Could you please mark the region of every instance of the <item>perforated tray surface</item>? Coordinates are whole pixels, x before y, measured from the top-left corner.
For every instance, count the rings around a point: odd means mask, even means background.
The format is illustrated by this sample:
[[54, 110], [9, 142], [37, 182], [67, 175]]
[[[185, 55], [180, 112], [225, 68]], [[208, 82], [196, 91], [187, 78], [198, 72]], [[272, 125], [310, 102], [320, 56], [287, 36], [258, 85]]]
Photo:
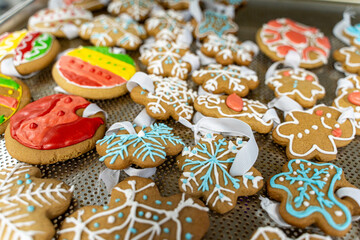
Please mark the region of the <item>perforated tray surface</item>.
[[[336, 22], [340, 20], [345, 6], [340, 4], [331, 4], [308, 2], [284, 1], [275, 1], [269, 0], [261, 1], [251, 0], [246, 6], [237, 12], [236, 19], [240, 29], [238, 35], [241, 40], [254, 40], [256, 31], [265, 22], [276, 17], [289, 17], [302, 23], [319, 27], [330, 38], [333, 50], [340, 48], [344, 45], [332, 35], [331, 31]], [[39, 166], [45, 178], [55, 178], [75, 187], [72, 205], [67, 212], [53, 221], [57, 228], [64, 218], [80, 207], [88, 205], [102, 205], [107, 203], [109, 196], [104, 185], [99, 179], [99, 174], [105, 167], [99, 160], [99, 155], [93, 150], [77, 158], [48, 166]], [[228, 213], [223, 215], [210, 212], [211, 225], [204, 239], [249, 239], [254, 231], [261, 226], [277, 226], [261, 208], [259, 199], [260, 195], [266, 196], [266, 191], [264, 187], [258, 194], [248, 197], [240, 197], [235, 208]], [[271, 134], [264, 135], [255, 134], [260, 151], [255, 167], [261, 172], [265, 180], [280, 170], [287, 160], [284, 148], [274, 143], [271, 138]], [[132, 121], [143, 107], [133, 102], [128, 94], [113, 100], [93, 101], [108, 113], [107, 127], [118, 121]], [[356, 137], [349, 145], [340, 149], [337, 158], [333, 163], [343, 168], [348, 181], [360, 188], [359, 172], [360, 168], [360, 138]], [[178, 182], [180, 172], [175, 163], [175, 158], [170, 158], [158, 168], [154, 179], [163, 196], [167, 196], [179, 193]], [[264, 83], [264, 76], [267, 69], [272, 63], [266, 56], [260, 53], [249, 67], [257, 72], [262, 84], [247, 96], [251, 99], [257, 99], [264, 103], [268, 102], [274, 97], [273, 93]], [[30, 88], [33, 100], [55, 93], [53, 89], [56, 85], [51, 76], [51, 65], [33, 77], [25, 81]], [[322, 85], [327, 89], [326, 97], [320, 102], [330, 105], [335, 97], [336, 81], [344, 76], [333, 68], [334, 60], [330, 59], [329, 64], [313, 71], [318, 75]], [[164, 122], [174, 128], [176, 134], [182, 137], [186, 144], [193, 144], [193, 136], [192, 131], [172, 120]], [[7, 154], [3, 136], [0, 136], [0, 168], [17, 162]], [[289, 237], [297, 237], [305, 232], [322, 233], [318, 228], [310, 227], [306, 229], [288, 228], [283, 229]], [[62, 50], [81, 45], [90, 45], [86, 42], [76, 38], [75, 40], [60, 40]], [[360, 239], [360, 224], [357, 220], [345, 238], [333, 238], [336, 239]], [[27, 23], [21, 22], [16, 28], [7, 30], [17, 30], [25, 27]], [[139, 56], [138, 52], [129, 53], [136, 61]], [[144, 66], [140, 65], [141, 70], [145, 71]], [[126, 175], [122, 174], [120, 179], [124, 179]]]

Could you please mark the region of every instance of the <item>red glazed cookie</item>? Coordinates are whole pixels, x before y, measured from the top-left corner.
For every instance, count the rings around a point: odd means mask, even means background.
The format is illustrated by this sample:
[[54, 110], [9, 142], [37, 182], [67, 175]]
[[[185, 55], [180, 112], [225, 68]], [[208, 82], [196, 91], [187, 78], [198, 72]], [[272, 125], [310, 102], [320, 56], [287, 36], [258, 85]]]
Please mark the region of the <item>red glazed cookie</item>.
[[305, 68], [314, 68], [319, 67], [327, 63], [331, 47], [328, 39], [319, 29], [301, 24], [286, 18], [281, 18], [272, 20], [262, 26], [262, 28], [257, 32], [256, 40], [263, 53], [275, 61], [279, 61], [283, 60], [289, 51], [292, 50], [298, 53], [301, 57], [300, 67]]
[[76, 211], [65, 219], [59, 232], [59, 239], [63, 240], [67, 239], [76, 240], [99, 239], [155, 239], [153, 240], [167, 239], [200, 240], [205, 234], [210, 224], [207, 209], [200, 200], [191, 198], [184, 194], [178, 194], [162, 198], [153, 180], [139, 177], [128, 177], [113, 188], [109, 205], [99, 206], [86, 206]]
[[360, 52], [358, 48], [352, 46], [350, 47], [344, 47], [338, 50], [334, 51], [333, 55], [335, 60], [341, 63], [343, 69], [347, 72], [351, 73], [360, 74]]
[[71, 95], [57, 94], [42, 98], [28, 105], [19, 111], [10, 119], [10, 123], [5, 132], [6, 147], [10, 155], [19, 161], [26, 162], [33, 164], [49, 164], [74, 158], [94, 148], [97, 140], [104, 136], [105, 128], [105, 117], [102, 112], [94, 114], [88, 117], [82, 117], [82, 112], [91, 103], [81, 97]]
[[289, 159], [297, 158], [310, 159], [316, 158], [321, 161], [330, 161], [336, 159], [337, 148], [345, 146], [353, 140], [355, 135], [355, 127], [352, 121], [348, 119], [338, 119], [342, 113], [338, 108], [322, 105], [317, 105], [311, 109], [304, 111], [293, 111], [287, 114], [284, 122], [278, 125], [273, 132], [273, 138], [276, 143], [286, 146], [286, 153]]

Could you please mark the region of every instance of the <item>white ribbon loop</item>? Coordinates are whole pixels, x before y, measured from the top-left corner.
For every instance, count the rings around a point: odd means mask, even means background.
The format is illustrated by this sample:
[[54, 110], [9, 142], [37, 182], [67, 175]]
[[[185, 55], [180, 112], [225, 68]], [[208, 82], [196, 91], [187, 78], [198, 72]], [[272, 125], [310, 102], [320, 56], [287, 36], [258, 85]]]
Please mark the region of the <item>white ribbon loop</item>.
[[191, 73], [196, 70], [199, 69], [200, 65], [200, 60], [199, 56], [196, 55], [191, 53], [187, 52], [182, 58], [183, 61], [188, 62], [191, 66]]
[[242, 47], [248, 51], [250, 51], [254, 53], [254, 57], [255, 56], [259, 53], [259, 49], [257, 45], [253, 42], [249, 40], [242, 42], [241, 47]]
[[265, 75], [265, 79], [268, 79], [273, 76], [276, 70], [280, 64], [282, 64], [286, 67], [290, 67], [294, 69], [295, 71], [296, 72], [299, 67], [301, 59], [300, 55], [297, 52], [290, 50], [285, 57], [285, 60], [283, 61], [276, 62], [271, 65], [267, 71]]
[[112, 189], [116, 186], [119, 181], [121, 170], [114, 170], [107, 168], [105, 168], [100, 174], [99, 179], [100, 179], [104, 182], [106, 189], [108, 193], [111, 193]]
[[69, 40], [73, 39], [77, 37], [79, 33], [79, 29], [76, 25], [72, 24], [64, 24], [61, 28], [61, 30], [66, 36]]
[[340, 198], [349, 197], [355, 201], [360, 207], [360, 189], [349, 187], [343, 187], [336, 191], [336, 195]]
[[190, 0], [189, 9], [190, 13], [193, 17], [198, 23], [201, 22], [203, 15], [202, 17], [202, 12], [200, 7], [199, 0]]
[[350, 45], [350, 41], [349, 38], [345, 37], [343, 33], [343, 32], [347, 27], [351, 26], [351, 16], [352, 18], [355, 14], [355, 13], [351, 8], [347, 8], [344, 12], [343, 15], [343, 19], [336, 24], [333, 29], [333, 34], [340, 40], [344, 43], [348, 45]]
[[136, 117], [133, 122], [138, 126], [149, 126], [155, 122], [155, 119], [149, 116], [147, 113], [146, 109], [143, 109]]
[[156, 167], [150, 168], [141, 169], [137, 169], [132, 167], [127, 167], [129, 168], [124, 169], [124, 171], [127, 175], [132, 176], [137, 176], [145, 178], [148, 178], [152, 176], [156, 173]]
[[355, 116], [354, 111], [352, 107], [349, 107], [343, 110], [341, 115], [339, 116], [338, 121], [340, 124], [344, 123], [347, 119], [354, 123], [355, 119]]
[[84, 110], [82, 116], [84, 117], [88, 117], [95, 114], [99, 112], [102, 112], [105, 116], [106, 120], [108, 118], [108, 114], [96, 104], [94, 103], [90, 103]]
[[336, 96], [337, 94], [338, 93], [340, 89], [346, 89], [355, 88], [354, 84], [352, 83], [354, 82], [352, 82], [346, 78], [342, 78], [338, 80], [337, 84], [336, 93], [335, 91]]
[[339, 62], [335, 62], [334, 64], [334, 68], [338, 71], [345, 74], [345, 76], [353, 75], [353, 74], [346, 71], [345, 70], [342, 66], [343, 65]]
[[216, 60], [213, 58], [208, 57], [203, 54], [200, 50], [196, 50], [196, 53], [199, 58], [200, 58], [200, 62], [202, 66], [205, 66], [211, 64], [216, 63]]
[[70, 95], [71, 94], [59, 86], [55, 86], [57, 87], [54, 87], [54, 91], [58, 93], [61, 93]]
[[154, 93], [155, 90], [153, 81], [152, 80], [146, 73], [140, 72], [138, 72], [133, 75], [133, 76], [127, 83], [126, 85], [129, 92], [131, 92], [133, 88], [139, 86], [148, 91], [152, 93]]
[[130, 134], [136, 134], [136, 132], [133, 126], [133, 124], [128, 121], [123, 121], [125, 122], [118, 122], [113, 124], [107, 131], [105, 135], [108, 136], [119, 131], [122, 127], [123, 128]]
[[269, 108], [274, 108], [274, 107], [284, 112], [285, 117], [289, 112], [294, 111], [303, 111], [303, 109], [301, 105], [292, 99], [286, 96], [282, 96], [278, 98], [275, 98], [267, 104]]
[[263, 114], [262, 120], [266, 122], [273, 121], [273, 124], [275, 128], [279, 123], [280, 125], [280, 120], [275, 109], [273, 108], [269, 108], [264, 115]]
[[180, 118], [179, 121], [181, 123], [185, 126], [189, 128], [194, 132], [195, 142], [197, 143], [200, 137], [199, 134], [214, 133], [222, 134], [225, 136], [245, 136], [249, 138], [249, 141], [238, 151], [236, 155], [233, 163], [230, 169], [230, 174], [233, 176], [241, 176], [245, 174], [254, 164], [258, 156], [258, 147], [254, 136], [252, 130], [250, 126], [244, 122], [237, 119], [227, 118], [220, 118], [202, 117], [194, 126], [184, 118]]
[[112, 47], [111, 50], [112, 53], [117, 54], [126, 54], [126, 50], [124, 48], [116, 47]]
[[279, 212], [279, 208], [280, 204], [277, 202], [275, 202], [265, 197], [259, 196], [260, 202], [261, 200], [260, 204], [261, 208], [267, 212], [270, 218], [282, 227], [291, 227], [291, 225], [287, 224], [280, 215]]
[[26, 79], [31, 77], [38, 73], [36, 72], [34, 72], [27, 75], [21, 75], [17, 70], [14, 64], [14, 61], [12, 57], [8, 57], [10, 58], [6, 58], [0, 62], [0, 72], [5, 75], [10, 76], [12, 76]]

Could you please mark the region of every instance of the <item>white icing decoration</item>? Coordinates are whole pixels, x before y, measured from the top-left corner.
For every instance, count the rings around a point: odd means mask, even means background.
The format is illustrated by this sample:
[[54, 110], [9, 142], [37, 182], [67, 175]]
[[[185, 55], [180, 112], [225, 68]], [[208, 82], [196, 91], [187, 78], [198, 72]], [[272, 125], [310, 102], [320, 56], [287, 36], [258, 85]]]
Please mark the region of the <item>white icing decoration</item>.
[[308, 129], [306, 129], [303, 131], [307, 134], [311, 133], [310, 132]]
[[318, 128], [318, 126], [317, 125], [313, 125], [312, 128], [312, 129], [317, 130]]
[[349, 67], [354, 68], [359, 68], [360, 66], [360, 62], [351, 62], [351, 53], [355, 53], [355, 52], [359, 51], [356, 47], [352, 46], [348, 47], [344, 47], [340, 49], [339, 50], [340, 53], [344, 55], [345, 55], [345, 63], [343, 63]]
[[111, 2], [108, 6], [108, 11], [115, 14], [119, 14], [123, 12], [125, 12], [131, 16], [134, 20], [138, 21], [143, 19], [149, 12], [154, 4], [152, 0], [116, 0]]
[[303, 203], [305, 207], [307, 207], [311, 204], [307, 201], [304, 201]]
[[298, 133], [297, 137], [300, 138], [302, 138], [304, 136], [300, 133]]
[[335, 215], [339, 217], [343, 215], [343, 212], [341, 211], [335, 211]]

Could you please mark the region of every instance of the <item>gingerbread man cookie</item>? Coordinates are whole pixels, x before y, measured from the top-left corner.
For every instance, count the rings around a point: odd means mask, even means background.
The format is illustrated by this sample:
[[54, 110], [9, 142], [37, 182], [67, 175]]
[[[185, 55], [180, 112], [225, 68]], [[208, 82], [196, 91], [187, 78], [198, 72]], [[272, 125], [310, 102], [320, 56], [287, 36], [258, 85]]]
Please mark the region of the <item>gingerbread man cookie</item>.
[[322, 99], [325, 95], [325, 88], [320, 84], [318, 79], [316, 75], [309, 71], [304, 70], [306, 69], [296, 68], [298, 69], [284, 69], [278, 70], [269, 78], [265, 80], [265, 83], [273, 90], [276, 97], [286, 96], [294, 100], [304, 107], [307, 108], [313, 107], [318, 99]]
[[28, 31], [24, 29], [19, 31], [3, 33], [0, 37], [0, 61], [2, 66], [3, 74], [10, 75], [14, 74], [11, 72], [4, 72], [12, 65], [20, 75], [26, 75], [41, 70], [50, 64], [57, 55], [60, 49], [60, 46], [57, 40], [51, 34], [38, 32], [39, 31]]
[[360, 74], [360, 50], [357, 48], [353, 46], [349, 47], [344, 47], [339, 49], [335, 51], [333, 55], [335, 60], [341, 63], [343, 70], [350, 73]]
[[97, 239], [152, 239], [156, 240], [165, 239], [169, 239], [200, 240], [205, 234], [210, 224], [207, 209], [200, 200], [191, 198], [184, 194], [178, 194], [167, 197], [161, 197], [158, 189], [153, 181], [149, 179], [138, 177], [128, 177], [113, 188], [109, 205], [99, 206], [86, 206], [76, 211], [65, 219], [59, 232], [59, 240], [71, 239], [74, 240]]
[[328, 38], [318, 29], [314, 27], [310, 27], [296, 22], [290, 19], [284, 18], [281, 18], [272, 20], [262, 26], [262, 28], [257, 32], [256, 40], [263, 53], [273, 60], [276, 61], [283, 61], [288, 52], [292, 50], [298, 53], [301, 58], [300, 67], [305, 68], [314, 68], [319, 67], [327, 63], [331, 47]]
[[197, 95], [193, 90], [188, 88], [188, 86], [186, 82], [176, 78], [164, 78], [153, 75], [150, 76], [154, 83], [154, 94], [148, 91], [139, 86], [133, 88], [130, 94], [133, 101], [137, 103], [145, 106], [148, 114], [152, 117], [159, 120], [167, 120], [170, 116], [174, 119], [177, 120], [181, 117], [187, 120], [191, 120], [194, 113], [193, 104], [194, 100]]
[[129, 15], [135, 20], [139, 22], [145, 20], [148, 15], [153, 7], [154, 5], [154, 0], [113, 0], [108, 6], [108, 12], [109, 12], [114, 15], [120, 15], [121, 13], [125, 13]]
[[54, 179], [41, 179], [41, 173], [39, 168], [20, 163], [14, 166], [3, 168], [0, 172], [0, 221], [1, 225], [0, 238], [4, 239], [20, 240], [25, 239], [33, 239], [52, 240], [55, 234], [55, 229], [51, 220], [63, 214], [68, 208], [70, 204], [72, 196], [73, 188], [68, 186], [62, 182]]
[[225, 65], [233, 64], [235, 63], [239, 65], [249, 65], [253, 61], [254, 57], [258, 50], [255, 44], [249, 44], [241, 43], [237, 38], [237, 37], [231, 34], [225, 34], [221, 36], [214, 35], [210, 35], [205, 38], [203, 43], [200, 49], [203, 54], [208, 57], [215, 58], [216, 62]]
[[192, 147], [185, 147], [181, 156], [176, 157], [179, 168], [183, 171], [179, 181], [179, 186], [180, 190], [195, 197], [202, 197], [205, 201], [207, 206], [212, 210], [222, 214], [231, 210], [235, 207], [238, 197], [252, 195], [259, 191], [263, 185], [263, 179], [260, 173], [253, 167], [246, 173], [242, 176], [234, 177], [230, 175], [229, 170], [234, 160], [236, 154], [247, 142], [239, 137], [234, 141], [228, 141], [219, 134], [208, 134], [200, 139], [196, 146]]
[[224, 93], [229, 94], [235, 93], [242, 97], [247, 95], [249, 91], [255, 89], [259, 85], [259, 81], [257, 76], [255, 72], [245, 67], [237, 66], [235, 65], [223, 66], [219, 64], [211, 64], [206, 67], [196, 71], [192, 75], [192, 80], [196, 83], [202, 86], [205, 91], [216, 94], [220, 94]]
[[[291, 240], [293, 239], [287, 237], [285, 233], [280, 229], [279, 228], [266, 226], [267, 227], [260, 227], [255, 231], [250, 240], [278, 240]], [[322, 236], [317, 234], [313, 234], [305, 233], [293, 240], [333, 240], [328, 236]]]
[[158, 40], [148, 49], [147, 49], [141, 54], [140, 59], [143, 64], [147, 66], [148, 73], [157, 75], [165, 77], [176, 77], [181, 79], [186, 80], [193, 67], [193, 63], [187, 59], [192, 58], [196, 58], [196, 56], [190, 52], [189, 47], [183, 44], [173, 42], [169, 42], [164, 40]]
[[50, 33], [57, 37], [66, 37], [70, 39], [78, 36], [78, 31], [81, 25], [84, 23], [92, 20], [92, 15], [89, 11], [82, 9], [74, 7], [63, 7], [65, 8], [48, 9], [44, 9], [39, 11], [29, 18], [28, 25], [28, 29], [35, 31]]
[[77, 96], [61, 94], [47, 96], [29, 104], [12, 116], [10, 123], [5, 132], [6, 148], [11, 156], [20, 161], [35, 164], [49, 164], [77, 157], [95, 147], [96, 141], [104, 136], [105, 128], [105, 118], [104, 113], [100, 112], [95, 113], [87, 117], [82, 117], [81, 115], [86, 107], [90, 106], [90, 102], [81, 97]]
[[341, 199], [336, 194], [337, 190], [344, 187], [357, 189], [347, 181], [342, 169], [331, 163], [316, 163], [301, 159], [293, 159], [283, 166], [282, 172], [271, 177], [267, 184], [268, 195], [275, 200], [280, 201], [279, 212], [280, 216], [288, 223], [297, 227], [304, 228], [312, 224], [316, 225], [327, 234], [334, 236], [344, 236], [351, 228], [352, 214], [358, 212], [359, 208], [356, 202], [347, 198]]
[[21, 109], [29, 103], [31, 99], [30, 91], [26, 84], [18, 79], [9, 77], [4, 75], [0, 74], [0, 134], [4, 133], [5, 130], [9, 122], [9, 120], [17, 111]]
[[96, 149], [100, 156], [101, 156], [100, 161], [104, 162], [107, 167], [111, 169], [124, 169], [133, 164], [142, 168], [156, 167], [162, 164], [166, 160], [166, 156], [173, 156], [179, 154], [183, 148], [183, 141], [172, 133], [173, 129], [162, 123], [155, 123], [147, 127], [143, 126], [143, 127], [138, 126], [134, 127], [135, 133], [130, 133], [123, 128], [117, 132], [106, 136], [102, 139], [97, 141]]
[[355, 132], [355, 127], [352, 120], [346, 118], [342, 119], [340, 117], [342, 113], [338, 108], [321, 105], [317, 105], [311, 109], [304, 111], [293, 111], [287, 114], [284, 122], [278, 125], [274, 130], [272, 135], [275, 142], [286, 147], [286, 154], [289, 159], [298, 158], [310, 159], [315, 158], [321, 161], [330, 161], [336, 159], [337, 148], [345, 146], [351, 142], [354, 138]]
[[136, 70], [135, 63], [131, 57], [125, 54], [115, 53], [108, 47], [81, 47], [83, 46], [70, 50], [61, 56], [54, 66], [52, 72], [53, 77], [57, 84], [67, 92], [91, 99], [108, 99], [118, 97], [127, 93], [126, 84], [129, 79], [135, 74]]
[[215, 12], [210, 10], [206, 10], [202, 19], [201, 22], [197, 23], [195, 19], [192, 20], [193, 26], [194, 24], [194, 29], [193, 33], [196, 38], [199, 39], [203, 39], [208, 36], [213, 34], [219, 36], [219, 37], [223, 36], [223, 34], [231, 33], [235, 33], [238, 31], [238, 27], [236, 23], [229, 17], [223, 14]]
[[100, 15], [93, 19], [93, 21], [85, 23], [81, 26], [79, 33], [80, 37], [91, 42], [94, 46], [110, 46], [108, 47], [118, 46], [127, 50], [136, 50], [142, 44], [142, 40], [146, 38], [145, 28], [129, 17], [125, 15], [121, 15], [115, 18], [105, 15]]
[[245, 99], [240, 97], [234, 93], [228, 96], [226, 95], [201, 95], [196, 98], [194, 103], [194, 107], [196, 111], [204, 115], [209, 117], [222, 118], [233, 118], [238, 119], [246, 123], [255, 131], [262, 133], [268, 133], [272, 130], [273, 126], [273, 120], [264, 121], [263, 118], [268, 109], [266, 105], [263, 104], [256, 100]]

